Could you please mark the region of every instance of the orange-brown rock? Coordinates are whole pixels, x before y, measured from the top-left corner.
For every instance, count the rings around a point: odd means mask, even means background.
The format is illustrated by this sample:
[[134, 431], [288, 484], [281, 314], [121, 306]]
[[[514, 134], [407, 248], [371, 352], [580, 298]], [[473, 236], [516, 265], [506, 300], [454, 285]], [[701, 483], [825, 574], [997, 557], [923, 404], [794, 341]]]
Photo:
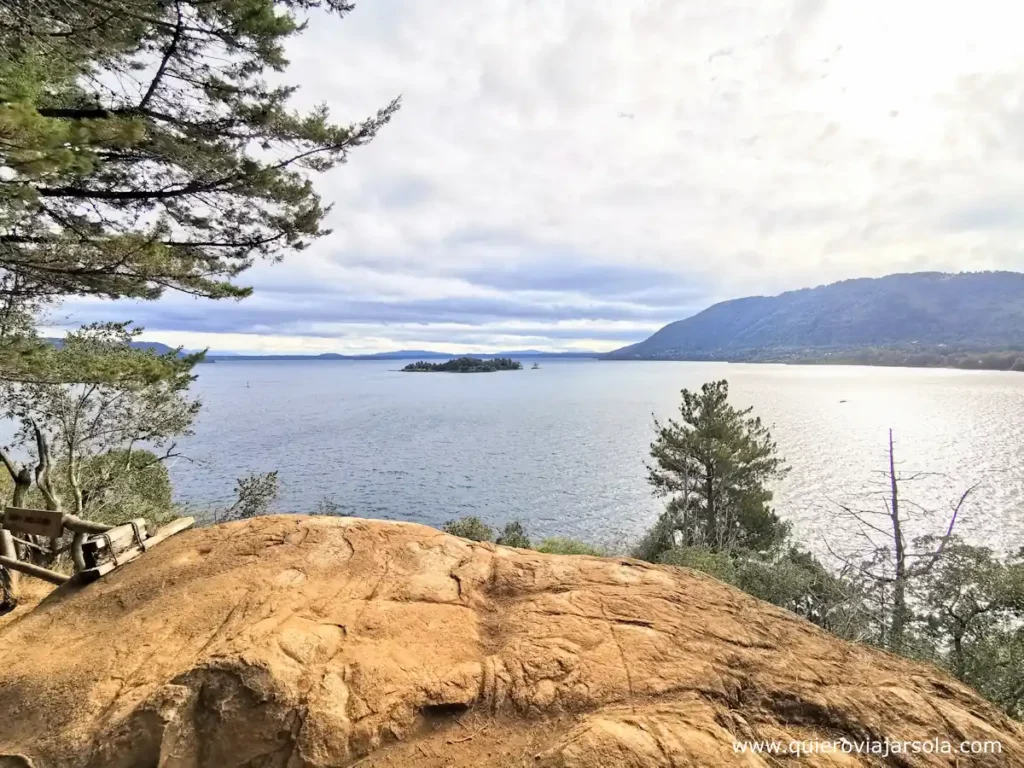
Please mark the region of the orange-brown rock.
[[[344, 518], [277, 516], [188, 531], [91, 586], [61, 590], [0, 628], [0, 767], [71, 768], [326, 768], [330, 766], [551, 766], [848, 766], [861, 765], [1024, 766], [1024, 730], [977, 695], [938, 670], [842, 641], [789, 614], [700, 574], [623, 559], [556, 556], [468, 542], [419, 525]], [[736, 752], [734, 741], [842, 740], [879, 741], [1001, 742], [1001, 755], [938, 754], [770, 756]]]

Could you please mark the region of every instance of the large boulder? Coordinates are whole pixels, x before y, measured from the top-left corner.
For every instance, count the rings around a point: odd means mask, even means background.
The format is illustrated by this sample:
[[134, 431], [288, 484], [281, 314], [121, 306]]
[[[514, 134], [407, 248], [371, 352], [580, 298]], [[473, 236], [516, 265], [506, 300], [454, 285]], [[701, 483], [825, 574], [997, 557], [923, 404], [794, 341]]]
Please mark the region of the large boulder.
[[[74, 768], [290, 768], [440, 766], [749, 766], [957, 765], [1024, 766], [1024, 730], [976, 694], [936, 669], [836, 639], [810, 624], [701, 574], [629, 560], [549, 555], [465, 541], [419, 525], [346, 518], [276, 516], [188, 531], [89, 587], [59, 591], [0, 629], [0, 767]], [[796, 742], [811, 750], [842, 739], [871, 750], [870, 742], [929, 742], [886, 757], [833, 752], [799, 758], [738, 751], [733, 742]], [[966, 741], [1001, 743], [1000, 754], [942, 754]]]

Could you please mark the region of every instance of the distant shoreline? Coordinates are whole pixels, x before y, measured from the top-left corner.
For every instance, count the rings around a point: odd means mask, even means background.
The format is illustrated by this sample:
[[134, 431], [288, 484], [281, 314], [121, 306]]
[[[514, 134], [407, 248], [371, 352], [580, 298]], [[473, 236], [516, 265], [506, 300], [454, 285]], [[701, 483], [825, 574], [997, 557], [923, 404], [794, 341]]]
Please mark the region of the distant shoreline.
[[486, 373], [493, 373], [498, 372], [503, 369], [487, 370], [483, 369], [465, 370], [438, 370], [416, 369], [392, 369], [398, 372], [417, 373], [440, 373], [463, 374]]
[[656, 357], [632, 358], [604, 357], [599, 359], [606, 362], [700, 362], [761, 365], [818, 366], [856, 366], [878, 368], [940, 369], [945, 370], [1023, 372], [1024, 368], [1011, 365], [986, 364], [924, 363], [915, 362], [908, 360], [874, 361], [851, 359], [771, 359], [767, 358], [755, 359], [715, 358], [686, 358], [682, 357], [674, 358]]

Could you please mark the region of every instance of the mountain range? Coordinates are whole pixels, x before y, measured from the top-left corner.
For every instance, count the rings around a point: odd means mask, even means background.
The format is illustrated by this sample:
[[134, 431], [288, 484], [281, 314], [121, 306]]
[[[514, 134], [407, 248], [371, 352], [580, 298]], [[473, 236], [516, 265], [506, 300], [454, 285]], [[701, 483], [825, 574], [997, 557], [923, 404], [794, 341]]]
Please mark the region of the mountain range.
[[645, 340], [606, 354], [604, 359], [832, 362], [871, 362], [883, 364], [960, 365], [948, 359], [952, 355], [975, 359], [979, 353], [1024, 349], [1024, 274], [1009, 272], [944, 273], [922, 272], [851, 280], [769, 296], [756, 296], [720, 302], [693, 316], [669, 324]]
[[[957, 273], [928, 272], [895, 274], [879, 278], [860, 278], [768, 296], [754, 296], [719, 302], [692, 316], [666, 325], [647, 339], [602, 355], [595, 352], [544, 352], [536, 350], [511, 350], [487, 354], [406, 350], [354, 355], [331, 353], [316, 355], [286, 354], [252, 355], [210, 351], [205, 362], [296, 360], [435, 360], [461, 357], [562, 358], [622, 360], [714, 360], [740, 362], [858, 363], [863, 364], [965, 367], [1024, 370], [1024, 274], [1004, 271]], [[173, 350], [165, 344], [138, 341], [131, 346], [163, 354]]]

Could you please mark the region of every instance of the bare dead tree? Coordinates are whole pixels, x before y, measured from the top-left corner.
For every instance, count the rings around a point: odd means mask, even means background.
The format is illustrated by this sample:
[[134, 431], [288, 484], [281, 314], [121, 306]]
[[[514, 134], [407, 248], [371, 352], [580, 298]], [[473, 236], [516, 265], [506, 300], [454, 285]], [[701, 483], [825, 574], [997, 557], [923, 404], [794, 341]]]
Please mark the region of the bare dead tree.
[[[10, 505], [17, 507], [23, 506], [25, 497], [32, 485], [32, 474], [30, 468], [13, 460], [10, 455], [4, 448], [0, 446], [0, 460], [11, 477], [14, 487]], [[0, 612], [5, 612], [15, 607], [19, 597], [19, 574], [0, 566]], [[0, 555], [14, 559], [19, 559], [19, 550], [12, 532], [0, 528]]]
[[[844, 568], [868, 580], [876, 589], [875, 602], [880, 616], [889, 615], [887, 628], [884, 618], [879, 622], [883, 627], [882, 643], [893, 652], [902, 652], [906, 645], [906, 631], [912, 617], [907, 600], [908, 590], [913, 581], [929, 573], [937, 563], [951, 538], [963, 505], [981, 483], [976, 483], [965, 490], [954, 505], [944, 536], [932, 540], [934, 548], [920, 552], [909, 550], [904, 528], [905, 514], [900, 504], [922, 507], [900, 497], [901, 484], [940, 473], [917, 472], [904, 477], [897, 473], [892, 429], [888, 436], [888, 465], [886, 473], [887, 496], [883, 498], [884, 512], [876, 509], [855, 509], [846, 505], [838, 504], [843, 515], [855, 521], [859, 527], [857, 534], [866, 542], [869, 558], [857, 559], [848, 555], [837, 553], [826, 540], [826, 547], [832, 555], [844, 564]], [[883, 537], [887, 544], [880, 546], [877, 540], [872, 538], [872, 532]]]

